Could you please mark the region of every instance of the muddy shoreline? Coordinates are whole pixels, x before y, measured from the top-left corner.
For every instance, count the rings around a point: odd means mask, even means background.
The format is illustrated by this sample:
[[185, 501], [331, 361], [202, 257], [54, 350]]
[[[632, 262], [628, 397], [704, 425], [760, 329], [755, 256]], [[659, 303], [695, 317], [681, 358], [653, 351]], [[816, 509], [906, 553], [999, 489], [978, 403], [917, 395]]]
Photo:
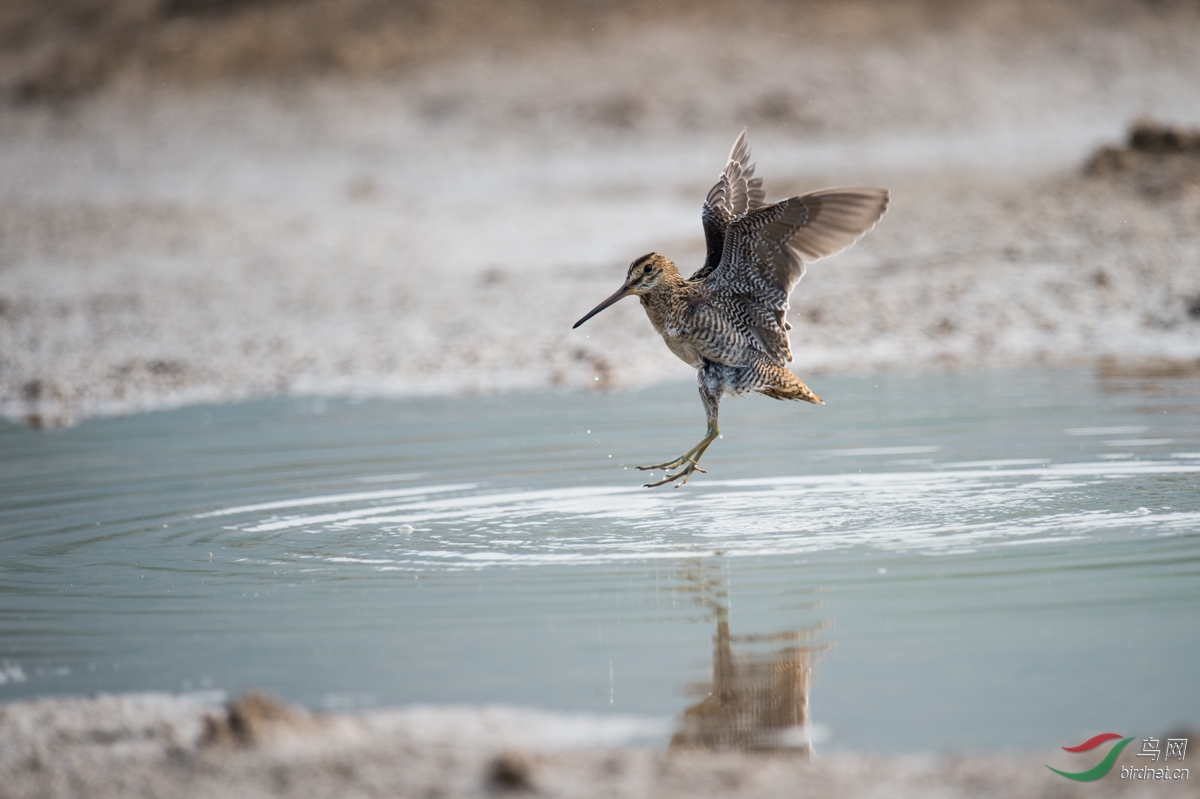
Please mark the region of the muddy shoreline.
[[1045, 760], [1071, 767], [1053, 753], [968, 753], [912, 755], [773, 753], [665, 749], [662, 745], [614, 744], [637, 729], [638, 719], [556, 714], [511, 708], [406, 708], [349, 715], [310, 715], [299, 709], [272, 704], [234, 719], [226, 708], [194, 698], [153, 693], [85, 698], [48, 698], [0, 705], [0, 796], [7, 798], [88, 796], [97, 799], [132, 796], [253, 797], [280, 796], [478, 797], [503, 795], [668, 797], [699, 796], [913, 796], [977, 797], [984, 796], [1196, 796], [1192, 783], [1146, 782], [1119, 779], [1119, 766], [1138, 766], [1131, 746], [1103, 781], [1076, 784], [1048, 772]]

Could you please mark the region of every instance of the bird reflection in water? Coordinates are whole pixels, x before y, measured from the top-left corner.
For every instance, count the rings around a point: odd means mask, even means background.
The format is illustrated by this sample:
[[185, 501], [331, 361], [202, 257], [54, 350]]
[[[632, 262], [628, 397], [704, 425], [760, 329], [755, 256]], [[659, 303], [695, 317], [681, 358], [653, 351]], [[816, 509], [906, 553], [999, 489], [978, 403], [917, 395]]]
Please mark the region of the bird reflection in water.
[[697, 585], [700, 602], [713, 611], [718, 626], [713, 641], [712, 681], [688, 685], [688, 692], [705, 697], [684, 710], [669, 746], [673, 749], [734, 749], [763, 752], [785, 752], [812, 756], [808, 703], [813, 667], [828, 645], [809, 642], [829, 624], [822, 622], [800, 630], [766, 634], [732, 635], [729, 627], [727, 589], [703, 570], [688, 574], [689, 581]]

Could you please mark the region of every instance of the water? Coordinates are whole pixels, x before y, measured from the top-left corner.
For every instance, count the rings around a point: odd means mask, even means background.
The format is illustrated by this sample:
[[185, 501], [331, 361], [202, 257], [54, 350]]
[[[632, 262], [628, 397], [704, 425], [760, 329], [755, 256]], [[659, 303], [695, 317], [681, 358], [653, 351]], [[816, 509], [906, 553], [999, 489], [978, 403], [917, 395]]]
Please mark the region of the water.
[[827, 377], [810, 381], [829, 406], [785, 404], [758, 397], [725, 399], [720, 439], [682, 490], [640, 488], [645, 476], [626, 467], [671, 458], [700, 438], [704, 416], [694, 388], [684, 384], [610, 395], [548, 394], [365, 401], [294, 399], [173, 410], [46, 432], [0, 425], [0, 701], [36, 695], [142, 690], [235, 692], [257, 686], [321, 710], [417, 703], [496, 703], [671, 719], [702, 696], [722, 655], [803, 666], [816, 738], [827, 748], [912, 750], [1052, 747], [1110, 729], [1134, 736], [1200, 720], [1194, 665], [1200, 657], [1200, 384], [1185, 380], [1102, 379], [1084, 371], [978, 375]]

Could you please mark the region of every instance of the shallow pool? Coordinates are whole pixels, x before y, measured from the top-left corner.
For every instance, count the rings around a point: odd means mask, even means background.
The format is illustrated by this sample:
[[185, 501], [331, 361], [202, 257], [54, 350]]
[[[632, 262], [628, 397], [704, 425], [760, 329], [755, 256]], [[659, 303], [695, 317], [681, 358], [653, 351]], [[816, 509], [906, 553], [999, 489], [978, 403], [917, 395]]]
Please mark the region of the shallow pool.
[[891, 750], [1025, 748], [1073, 743], [1102, 730], [1137, 736], [1200, 720], [1194, 670], [1200, 658], [1200, 387], [1195, 380], [1104, 379], [1083, 371], [931, 376], [817, 377], [809, 382], [829, 405], [784, 404], [760, 397], [725, 399], [720, 439], [686, 488], [644, 489], [645, 475], [628, 467], [675, 457], [703, 434], [703, 412], [692, 385], [671, 385], [638, 392], [353, 401], [296, 399], [186, 408], [47, 431], [0, 425], [0, 701], [42, 694], [145, 690], [230, 692], [258, 686], [321, 710], [413, 703], [498, 703], [673, 719], [713, 688], [725, 648], [744, 664], [804, 661], [808, 709], [821, 746]]

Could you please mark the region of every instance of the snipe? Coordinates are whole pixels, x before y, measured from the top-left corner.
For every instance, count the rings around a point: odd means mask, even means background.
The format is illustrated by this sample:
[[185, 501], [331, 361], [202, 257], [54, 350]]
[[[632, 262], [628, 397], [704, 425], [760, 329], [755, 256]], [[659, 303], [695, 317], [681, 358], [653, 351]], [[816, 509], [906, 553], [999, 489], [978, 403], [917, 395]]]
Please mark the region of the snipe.
[[632, 261], [623, 286], [577, 322], [574, 328], [628, 295], [638, 296], [649, 318], [672, 352], [698, 370], [699, 389], [709, 423], [705, 437], [681, 456], [665, 463], [636, 467], [643, 470], [665, 470], [667, 476], [646, 486], [683, 485], [698, 468], [698, 461], [718, 435], [718, 407], [722, 395], [756, 392], [775, 398], [825, 404], [785, 365], [792, 357], [787, 331], [792, 327], [785, 319], [790, 292], [805, 273], [805, 264], [845, 250], [875, 226], [888, 207], [889, 191], [875, 188], [832, 188], [767, 204], [761, 178], [755, 178], [744, 130], [735, 142], [726, 167], [704, 202], [702, 213], [707, 252], [703, 266], [688, 279], [683, 279], [672, 261], [654, 252]]

